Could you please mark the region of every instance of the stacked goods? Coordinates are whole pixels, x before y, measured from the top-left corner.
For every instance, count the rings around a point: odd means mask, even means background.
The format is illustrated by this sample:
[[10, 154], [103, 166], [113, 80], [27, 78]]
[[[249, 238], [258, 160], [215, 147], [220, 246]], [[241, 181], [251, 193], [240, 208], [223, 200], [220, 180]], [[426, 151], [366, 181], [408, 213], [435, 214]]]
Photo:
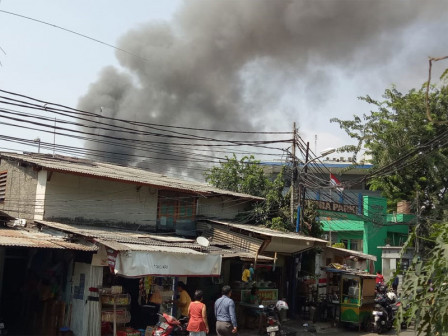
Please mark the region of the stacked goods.
[[[131, 319], [131, 316], [129, 312], [125, 309], [117, 309], [116, 312], [116, 323], [129, 323]], [[101, 313], [101, 318], [102, 322], [114, 322], [114, 311], [112, 310], [103, 310]]]
[[115, 302], [115, 305], [123, 306], [130, 305], [131, 301], [131, 298], [129, 294], [117, 294], [113, 295], [111, 294], [101, 295], [101, 303], [104, 305], [113, 305]]

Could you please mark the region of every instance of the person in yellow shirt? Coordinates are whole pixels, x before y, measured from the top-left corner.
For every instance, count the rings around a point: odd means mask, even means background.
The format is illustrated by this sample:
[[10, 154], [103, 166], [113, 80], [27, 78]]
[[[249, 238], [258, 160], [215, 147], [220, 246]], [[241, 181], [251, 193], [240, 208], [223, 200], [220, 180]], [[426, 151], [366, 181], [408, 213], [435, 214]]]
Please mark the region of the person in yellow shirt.
[[177, 301], [176, 301], [179, 312], [181, 316], [188, 316], [188, 309], [191, 302], [191, 298], [187, 291], [186, 290], [186, 284], [181, 281], [179, 281], [177, 285], [177, 290], [179, 294], [179, 297]]
[[249, 280], [251, 276], [251, 274], [249, 268], [247, 264], [246, 265], [245, 263], [244, 268], [242, 275], [242, 281], [246, 283], [250, 281]]

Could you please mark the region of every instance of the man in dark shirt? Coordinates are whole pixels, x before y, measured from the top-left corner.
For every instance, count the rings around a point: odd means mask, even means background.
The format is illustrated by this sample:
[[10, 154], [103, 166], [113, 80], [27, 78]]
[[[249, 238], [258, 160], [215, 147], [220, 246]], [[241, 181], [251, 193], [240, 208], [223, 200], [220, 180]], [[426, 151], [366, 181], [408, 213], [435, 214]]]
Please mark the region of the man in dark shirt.
[[234, 302], [230, 297], [232, 292], [230, 286], [226, 285], [222, 289], [222, 297], [216, 300], [214, 309], [217, 322], [216, 323], [216, 331], [218, 336], [231, 336], [237, 332], [237, 323], [235, 311], [235, 306]]

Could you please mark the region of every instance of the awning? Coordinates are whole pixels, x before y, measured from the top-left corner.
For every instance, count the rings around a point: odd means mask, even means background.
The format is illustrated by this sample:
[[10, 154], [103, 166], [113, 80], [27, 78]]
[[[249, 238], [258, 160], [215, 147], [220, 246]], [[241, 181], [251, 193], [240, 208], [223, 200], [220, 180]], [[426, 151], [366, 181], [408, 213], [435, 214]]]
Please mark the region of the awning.
[[152, 234], [108, 227], [77, 225], [43, 221], [35, 221], [40, 224], [67, 234], [78, 236], [94, 241], [100, 246], [99, 252], [93, 256], [92, 263], [98, 266], [109, 266], [115, 274], [127, 277], [140, 277], [149, 275], [156, 276], [219, 276], [221, 272], [222, 255], [216, 251], [211, 254], [209, 249], [198, 244], [193, 240], [173, 236]]
[[221, 255], [217, 255], [200, 253], [190, 253], [186, 254], [163, 252], [131, 251], [119, 252], [116, 258], [114, 273], [127, 277], [140, 277], [148, 275], [157, 276], [220, 276], [222, 259]]
[[247, 235], [251, 235], [255, 236], [259, 239], [263, 239], [268, 242], [260, 253], [264, 252], [283, 253], [289, 254], [301, 252], [317, 246], [322, 247], [326, 246], [328, 242], [325, 240], [317, 238], [305, 236], [294, 232], [285, 232], [274, 230], [260, 226], [245, 224], [241, 224], [217, 220], [207, 220], [206, 222], [214, 226], [227, 227], [227, 230], [231, 233], [230, 229], [245, 233]]
[[[108, 264], [115, 274], [127, 277], [158, 276], [219, 276], [221, 271], [222, 256], [218, 254], [203, 253], [189, 248], [121, 243], [102, 240], [96, 240], [101, 244], [108, 248], [106, 252]], [[100, 253], [103, 253], [103, 249], [100, 249]]]

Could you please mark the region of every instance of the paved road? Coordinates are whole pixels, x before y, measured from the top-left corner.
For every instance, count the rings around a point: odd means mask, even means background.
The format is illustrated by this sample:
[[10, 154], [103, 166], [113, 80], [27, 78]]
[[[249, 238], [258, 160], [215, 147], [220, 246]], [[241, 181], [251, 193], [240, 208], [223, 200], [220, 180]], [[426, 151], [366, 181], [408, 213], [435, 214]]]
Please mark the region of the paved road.
[[[318, 323], [313, 325], [316, 331], [314, 332], [307, 331], [306, 328], [301, 326], [304, 322], [289, 321], [285, 327], [285, 328], [293, 332], [296, 331], [295, 335], [291, 334], [285, 336], [309, 336], [314, 335], [337, 336], [370, 336], [379, 335], [376, 333], [366, 332], [355, 330], [346, 329], [340, 328], [333, 328], [328, 324], [322, 323]], [[239, 336], [260, 336], [257, 332], [253, 330], [244, 329], [239, 332]], [[400, 333], [400, 336], [408, 336], [415, 335], [413, 327], [410, 327], [409, 329]], [[381, 335], [396, 335], [395, 329]]]

